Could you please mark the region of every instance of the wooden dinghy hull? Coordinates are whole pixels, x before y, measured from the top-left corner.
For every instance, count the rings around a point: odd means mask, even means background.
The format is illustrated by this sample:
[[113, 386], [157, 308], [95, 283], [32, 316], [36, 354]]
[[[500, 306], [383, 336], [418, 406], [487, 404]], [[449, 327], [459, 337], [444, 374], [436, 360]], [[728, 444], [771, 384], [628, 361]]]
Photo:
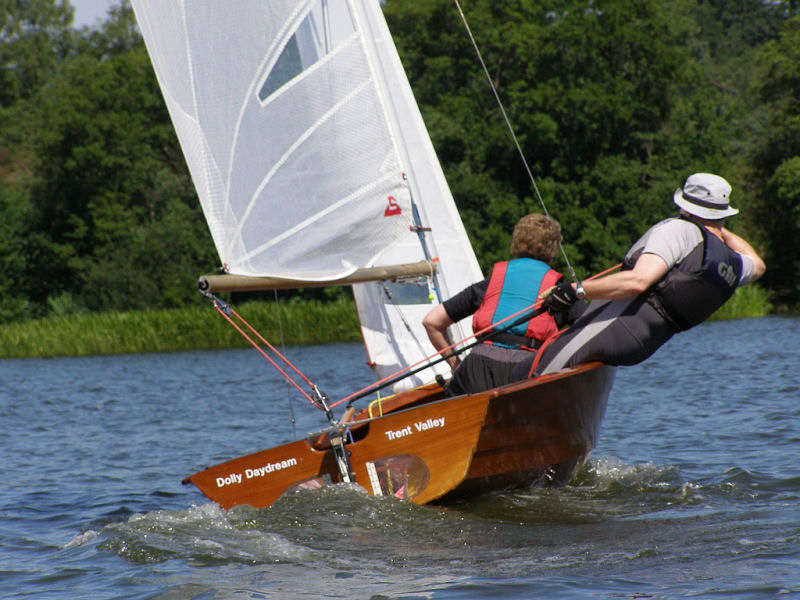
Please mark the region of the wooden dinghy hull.
[[[574, 369], [473, 395], [445, 398], [440, 387], [434, 383], [384, 399], [379, 406], [359, 411], [350, 424], [345, 444], [354, 481], [374, 495], [390, 495], [419, 504], [445, 502], [497, 490], [535, 485], [563, 485], [596, 445], [613, 379], [614, 369], [594, 362]], [[329, 434], [319, 434], [212, 466], [183, 480], [197, 486], [202, 493], [225, 509], [244, 504], [259, 508], [268, 507], [289, 490], [312, 488], [343, 482]]]
[[615, 373], [612, 367], [594, 363], [568, 371], [491, 390], [487, 415], [465, 479], [455, 488], [442, 497], [443, 502], [496, 490], [535, 486], [558, 486], [567, 484], [575, 470], [582, 465], [597, 443]]

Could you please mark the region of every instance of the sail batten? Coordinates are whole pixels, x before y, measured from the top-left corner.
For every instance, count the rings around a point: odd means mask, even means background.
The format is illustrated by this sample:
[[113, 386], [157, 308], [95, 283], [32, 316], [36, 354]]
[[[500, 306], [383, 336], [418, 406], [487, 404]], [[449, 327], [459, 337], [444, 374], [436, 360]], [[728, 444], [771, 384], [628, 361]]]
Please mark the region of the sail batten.
[[389, 181], [390, 175], [385, 175], [367, 184], [347, 197], [338, 200], [322, 211], [295, 225], [274, 238], [255, 248], [248, 254], [243, 255], [243, 259], [248, 259], [250, 256], [259, 254], [274, 246], [284, 240], [300, 233], [309, 226], [324, 218], [332, 212], [362, 197], [372, 189], [385, 184]]
[[[348, 96], [344, 98], [301, 134], [292, 146], [286, 151], [270, 169], [259, 184], [239, 221], [239, 224], [231, 236], [235, 239], [240, 238], [242, 228], [247, 221], [253, 208], [272, 178], [286, 163], [294, 152], [310, 139], [313, 135], [326, 121], [334, 116], [342, 106], [358, 94], [367, 85], [365, 81], [362, 86], [355, 88]], [[313, 222], [324, 217], [332, 211], [339, 209], [344, 202], [340, 201], [331, 204], [322, 210], [308, 217], [305, 221], [295, 225], [287, 224], [292, 228], [282, 233], [266, 243], [256, 247], [241, 257], [246, 260], [263, 252], [274, 245], [277, 241], [288, 238], [302, 229], [304, 224]]]

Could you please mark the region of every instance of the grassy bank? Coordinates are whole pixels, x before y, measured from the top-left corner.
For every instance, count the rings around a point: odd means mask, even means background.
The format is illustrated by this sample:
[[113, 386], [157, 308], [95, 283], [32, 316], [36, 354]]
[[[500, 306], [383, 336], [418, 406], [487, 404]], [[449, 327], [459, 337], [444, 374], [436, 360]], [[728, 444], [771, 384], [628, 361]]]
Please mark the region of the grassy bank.
[[[247, 342], [207, 303], [195, 307], [171, 310], [82, 314], [59, 316], [0, 326], [0, 358], [72, 356], [247, 347]], [[355, 307], [351, 299], [327, 303], [313, 302], [290, 302], [280, 304], [280, 325], [275, 303], [251, 302], [235, 307], [236, 311], [273, 344], [312, 344], [361, 340]], [[716, 320], [764, 316], [771, 311], [768, 292], [756, 286], [746, 286], [739, 289], [731, 300], [711, 318]]]
[[732, 298], [712, 316], [712, 320], [720, 320], [755, 317], [761, 317], [770, 314], [773, 310], [770, 300], [770, 292], [754, 284], [752, 285], [747, 285], [737, 288]]
[[[59, 316], [0, 326], [0, 358], [74, 356], [245, 347], [249, 344], [208, 303], [184, 309], [81, 314]], [[310, 344], [340, 341], [360, 340], [359, 326], [354, 303], [348, 299], [335, 302], [292, 302], [280, 304], [280, 323], [275, 303], [249, 302], [233, 308], [269, 341], [274, 344]]]

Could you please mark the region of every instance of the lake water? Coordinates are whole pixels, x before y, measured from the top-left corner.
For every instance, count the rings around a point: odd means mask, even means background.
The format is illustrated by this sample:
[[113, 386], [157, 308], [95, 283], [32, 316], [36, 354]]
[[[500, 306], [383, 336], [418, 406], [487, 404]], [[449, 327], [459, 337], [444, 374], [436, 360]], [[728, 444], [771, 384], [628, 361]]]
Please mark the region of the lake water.
[[[325, 424], [318, 411], [296, 396], [291, 404], [286, 387], [254, 350], [78, 358], [0, 361], [0, 598], [74, 599], [115, 598], [203, 599], [320, 598], [411, 599], [564, 598], [800, 598], [800, 318], [768, 318], [704, 324], [673, 339], [645, 364], [619, 369], [598, 445], [589, 463], [567, 488], [495, 494], [450, 507], [424, 507], [368, 496], [356, 488], [340, 486], [291, 496], [264, 510], [240, 508], [224, 513], [181, 479], [205, 466], [292, 439], [292, 413], [298, 437]], [[360, 343], [286, 349], [287, 356], [335, 399], [370, 383]]]

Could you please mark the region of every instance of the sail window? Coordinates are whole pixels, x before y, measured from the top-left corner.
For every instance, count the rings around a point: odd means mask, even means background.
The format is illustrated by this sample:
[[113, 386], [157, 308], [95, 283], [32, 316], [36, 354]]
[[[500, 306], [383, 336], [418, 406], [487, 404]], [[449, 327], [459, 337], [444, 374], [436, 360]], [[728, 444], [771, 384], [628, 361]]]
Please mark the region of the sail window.
[[278, 90], [330, 53], [356, 31], [346, 0], [317, 0], [286, 43], [280, 55], [258, 91], [258, 97], [263, 102]]
[[427, 304], [431, 304], [431, 293], [430, 282], [428, 278], [422, 278], [413, 280], [393, 281], [383, 282], [384, 290], [384, 297], [386, 302], [402, 305]]
[[365, 464], [373, 490], [373, 494], [377, 496], [394, 496], [403, 500], [409, 500], [420, 494], [428, 486], [430, 479], [430, 472], [425, 462], [416, 455], [394, 455], [377, 459]]

